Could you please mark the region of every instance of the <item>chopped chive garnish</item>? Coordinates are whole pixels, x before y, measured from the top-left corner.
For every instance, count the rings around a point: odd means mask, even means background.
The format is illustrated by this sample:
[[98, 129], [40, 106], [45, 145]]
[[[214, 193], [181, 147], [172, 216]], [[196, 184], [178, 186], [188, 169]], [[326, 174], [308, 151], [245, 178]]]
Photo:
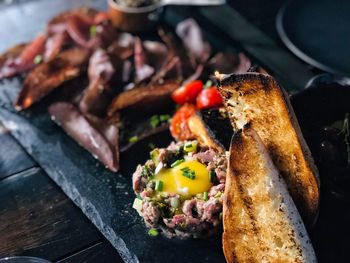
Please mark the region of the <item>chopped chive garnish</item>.
[[158, 127], [159, 123], [160, 125], [160, 120], [158, 115], [153, 115], [150, 119], [150, 124], [152, 128], [154, 128]]
[[208, 200], [208, 192], [204, 192], [203, 195], [203, 200], [206, 201]]
[[184, 145], [184, 151], [189, 153], [190, 152], [197, 152], [198, 142], [196, 141], [192, 141], [190, 142], [186, 142]]
[[179, 159], [181, 160], [177, 160], [171, 164], [171, 168], [172, 168], [184, 162], [186, 160], [183, 159]]
[[219, 191], [215, 194], [214, 198], [219, 198], [222, 194], [223, 193]]
[[148, 144], [148, 145], [150, 149], [154, 149], [155, 148], [155, 144], [151, 143]]
[[155, 190], [158, 191], [162, 191], [163, 189], [163, 181], [159, 180], [157, 180], [155, 186]]
[[195, 178], [195, 171], [191, 170], [187, 167], [183, 167], [185, 168], [180, 169], [183, 173], [182, 175], [192, 180], [196, 179]]
[[148, 168], [146, 167], [148, 166], [144, 166], [142, 169], [141, 174], [142, 177], [147, 177], [149, 172]]
[[137, 198], [135, 198], [133, 203], [132, 207], [140, 213], [142, 210], [143, 201], [141, 199]]
[[169, 121], [170, 117], [171, 116], [167, 114], [165, 115], [160, 115], [159, 119], [160, 119], [161, 122], [165, 122]]
[[158, 233], [157, 229], [153, 228], [152, 228], [148, 231], [148, 235], [151, 236], [157, 236], [158, 234]]
[[170, 115], [166, 114], [162, 115], [153, 115], [150, 119], [150, 124], [152, 128], [154, 128], [158, 127], [161, 123], [166, 122], [168, 122], [170, 119]]
[[134, 136], [130, 138], [129, 137], [129, 142], [132, 143], [134, 143], [138, 141], [138, 136]]
[[95, 37], [97, 34], [97, 27], [95, 26], [91, 26], [90, 29], [90, 37]]
[[33, 63], [37, 65], [41, 63], [43, 59], [42, 55], [38, 54], [40, 55], [36, 55], [34, 58]]
[[203, 88], [206, 89], [207, 89], [213, 86], [213, 82], [210, 80], [208, 80], [205, 84]]

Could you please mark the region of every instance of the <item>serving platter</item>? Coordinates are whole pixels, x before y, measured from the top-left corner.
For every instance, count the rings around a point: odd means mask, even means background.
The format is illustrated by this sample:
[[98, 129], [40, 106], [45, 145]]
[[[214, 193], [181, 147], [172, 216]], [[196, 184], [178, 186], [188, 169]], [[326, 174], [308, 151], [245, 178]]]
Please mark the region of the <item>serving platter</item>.
[[[21, 77], [10, 80], [5, 80], [0, 85], [0, 120], [5, 126], [33, 158], [46, 172], [81, 209], [118, 251], [125, 262], [225, 262], [221, 247], [221, 238], [220, 234], [209, 239], [194, 239], [190, 240], [168, 239], [160, 235], [153, 237], [147, 235], [148, 230], [137, 213], [132, 207], [134, 196], [131, 185], [131, 175], [138, 163], [142, 163], [148, 158], [149, 144], [153, 143], [158, 147], [166, 146], [171, 140], [170, 134], [166, 131], [139, 142], [121, 154], [121, 171], [117, 173], [110, 172], [99, 162], [69, 137], [52, 121], [47, 113], [48, 98], [28, 111], [19, 113], [14, 110], [12, 103], [16, 97], [21, 87]], [[331, 251], [324, 247], [330, 233], [324, 231], [317, 232], [319, 228], [331, 223], [340, 222], [336, 220], [330, 221], [325, 209], [321, 214], [325, 219], [312, 230], [313, 240], [317, 251], [322, 254], [324, 259], [337, 257], [339, 263], [346, 259], [345, 255]], [[208, 31], [206, 35], [216, 49], [229, 46], [231, 50], [235, 50], [231, 42], [227, 45], [213, 33]], [[35, 8], [35, 3], [24, 7], [23, 15], [29, 17]], [[174, 24], [183, 18], [169, 12], [165, 13]], [[102, 9], [106, 6], [97, 1], [90, 1], [89, 4]], [[350, 218], [348, 214], [339, 214], [341, 205], [337, 210], [338, 216], [343, 215], [341, 226], [345, 226], [343, 220]], [[330, 200], [326, 209], [331, 208], [334, 199], [325, 199]], [[43, 0], [36, 8], [46, 8]], [[36, 35], [37, 28], [33, 28], [31, 33], [26, 34]], [[44, 23], [50, 17], [44, 17], [39, 23]], [[72, 82], [68, 85], [79, 85], [79, 82]], [[349, 233], [349, 229], [343, 227], [344, 233]], [[71, 7], [66, 0], [66, 8]], [[87, 1], [76, 1], [85, 4]], [[58, 9], [54, 12], [63, 11]], [[299, 115], [304, 111], [300, 110]]]

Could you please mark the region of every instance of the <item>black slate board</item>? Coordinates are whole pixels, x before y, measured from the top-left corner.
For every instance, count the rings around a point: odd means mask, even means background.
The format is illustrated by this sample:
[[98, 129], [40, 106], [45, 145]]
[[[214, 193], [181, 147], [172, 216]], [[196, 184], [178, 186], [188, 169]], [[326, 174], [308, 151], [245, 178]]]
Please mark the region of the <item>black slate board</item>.
[[[151, 142], [160, 147], [168, 144], [171, 139], [168, 132], [138, 143], [122, 155], [121, 173], [113, 173], [109, 171], [62, 131], [55, 123], [51, 121], [46, 108], [46, 103], [41, 103], [28, 111], [19, 113], [14, 110], [12, 104], [20, 89], [22, 81], [20, 77], [0, 82], [0, 121], [11, 133], [32, 157], [42, 168], [62, 189], [97, 227], [118, 251], [125, 262], [224, 262], [221, 246], [221, 236], [217, 236], [207, 240], [188, 240], [168, 239], [162, 236], [152, 237], [147, 235], [148, 230], [140, 217], [132, 207], [134, 196], [131, 183], [131, 176], [138, 163], [143, 163], [148, 157], [149, 149], [147, 145]], [[74, 5], [68, 0], [64, 0], [57, 4], [47, 1], [40, 1], [23, 5], [18, 10], [11, 8], [6, 11], [8, 16], [22, 17], [15, 27], [19, 30], [19, 38], [11, 36], [7, 39], [8, 46], [21, 41], [25, 41], [36, 35], [44, 26], [46, 21], [55, 14], [65, 9], [85, 4], [102, 9], [106, 7], [104, 1], [74, 1]], [[34, 27], [26, 27], [27, 19], [31, 20], [32, 14], [38, 14], [39, 10], [51, 10], [43, 16], [36, 15]], [[171, 19], [174, 25], [180, 18], [174, 15]], [[214, 48], [221, 44], [220, 40], [214, 42]], [[1, 28], [0, 33], [5, 32], [7, 29]], [[214, 37], [207, 33], [209, 39]]]
[[[57, 126], [51, 120], [45, 110], [40, 114], [36, 108], [36, 113], [27, 112], [18, 114], [13, 109], [11, 103], [19, 90], [20, 86], [20, 80], [7, 81], [0, 88], [0, 120], [4, 125], [21, 144], [32, 157], [78, 206], [82, 209], [85, 214], [99, 229], [119, 252], [125, 262], [176, 262], [180, 260], [184, 262], [224, 262], [221, 250], [221, 241], [219, 237], [206, 240], [185, 240], [170, 239], [160, 236], [155, 238], [147, 235], [147, 230], [142, 220], [132, 207], [134, 196], [131, 186], [131, 174], [137, 163], [141, 163], [146, 160], [148, 153], [145, 142], [136, 145], [122, 156], [122, 166], [126, 168], [123, 175], [110, 172], [103, 167], [100, 163], [71, 139]], [[164, 146], [168, 143], [170, 138], [167, 134], [149, 140], [157, 145]]]

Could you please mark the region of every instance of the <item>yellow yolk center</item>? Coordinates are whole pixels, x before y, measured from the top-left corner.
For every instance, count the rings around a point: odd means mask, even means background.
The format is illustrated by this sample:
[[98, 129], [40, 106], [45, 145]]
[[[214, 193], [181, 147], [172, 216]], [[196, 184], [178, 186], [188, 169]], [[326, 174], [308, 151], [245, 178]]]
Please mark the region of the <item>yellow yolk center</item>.
[[[178, 165], [173, 168], [166, 169], [162, 169], [159, 173], [155, 175], [154, 179], [163, 181], [163, 187], [162, 192], [174, 194], [179, 194], [183, 196], [192, 196], [201, 193], [209, 191], [211, 184], [208, 170], [207, 170], [205, 165], [197, 161], [186, 161]], [[194, 172], [195, 179], [191, 179], [185, 176], [186, 174], [185, 170], [190, 172]]]

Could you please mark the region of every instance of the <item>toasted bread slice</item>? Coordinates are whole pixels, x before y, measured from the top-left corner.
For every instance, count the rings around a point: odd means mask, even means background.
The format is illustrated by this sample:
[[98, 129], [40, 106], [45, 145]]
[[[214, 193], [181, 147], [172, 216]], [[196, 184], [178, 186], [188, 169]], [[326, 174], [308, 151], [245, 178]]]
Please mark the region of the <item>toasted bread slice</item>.
[[319, 185], [318, 172], [308, 147], [303, 137], [298, 123], [288, 97], [271, 76], [265, 74], [253, 73], [238, 75], [226, 75], [219, 77], [219, 90], [224, 99], [224, 103], [229, 114], [231, 122], [235, 129], [239, 129], [249, 122], [254, 129], [259, 135], [270, 154], [274, 163], [280, 171], [286, 182], [292, 197], [302, 216], [306, 223], [313, 223], [318, 212], [319, 198]]
[[270, 158], [269, 154], [257, 133], [247, 125], [233, 137], [231, 144], [223, 207], [223, 223], [224, 227], [223, 240], [223, 249], [227, 262], [243, 263], [244, 262], [255, 263], [267, 262], [272, 263], [279, 262], [284, 263], [317, 262], [313, 248], [298, 211], [287, 189], [285, 182]]
[[221, 108], [217, 109], [211, 109], [198, 111], [188, 119], [188, 125], [195, 138], [202, 144], [214, 149], [219, 152], [224, 152], [229, 149], [231, 140], [233, 133], [232, 127], [226, 110], [227, 109]]

